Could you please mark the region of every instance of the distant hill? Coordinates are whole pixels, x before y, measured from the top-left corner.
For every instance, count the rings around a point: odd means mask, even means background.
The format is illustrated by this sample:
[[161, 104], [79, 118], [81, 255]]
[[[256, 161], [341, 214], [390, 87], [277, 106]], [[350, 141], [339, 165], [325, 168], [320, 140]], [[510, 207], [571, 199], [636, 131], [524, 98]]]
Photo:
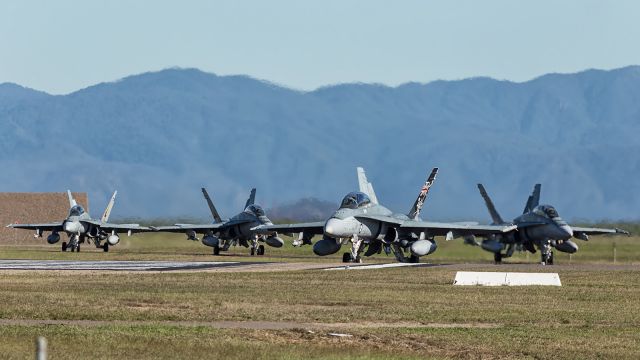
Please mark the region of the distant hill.
[[638, 219], [640, 208], [640, 102], [640, 67], [633, 66], [610, 71], [590, 70], [574, 74], [550, 74], [522, 83], [476, 78], [457, 81], [438, 81], [426, 84], [410, 83], [395, 87], [372, 84], [342, 84], [304, 93], [243, 76], [218, 76], [193, 69], [171, 69], [127, 77], [119, 81], [99, 84], [64, 96], [52, 96], [13, 84], [0, 84], [0, 191], [88, 191], [95, 207], [105, 206], [112, 188], [120, 190], [113, 216], [171, 217], [182, 216], [207, 217], [209, 212], [198, 188], [206, 185], [224, 217], [240, 211], [251, 187], [258, 187], [258, 202], [272, 208], [310, 197], [338, 203], [344, 194], [357, 188], [355, 166], [364, 166], [381, 202], [400, 212], [407, 212], [432, 165], [442, 168], [423, 213], [431, 219], [489, 219], [474, 184], [483, 181], [505, 219], [519, 214], [534, 183], [542, 181], [542, 200], [556, 205], [562, 216], [571, 219]]
[[338, 207], [336, 203], [328, 201], [324, 201], [314, 198], [304, 198], [297, 201], [282, 205], [266, 210], [268, 216], [273, 222], [293, 221], [297, 222], [318, 221], [326, 220]]

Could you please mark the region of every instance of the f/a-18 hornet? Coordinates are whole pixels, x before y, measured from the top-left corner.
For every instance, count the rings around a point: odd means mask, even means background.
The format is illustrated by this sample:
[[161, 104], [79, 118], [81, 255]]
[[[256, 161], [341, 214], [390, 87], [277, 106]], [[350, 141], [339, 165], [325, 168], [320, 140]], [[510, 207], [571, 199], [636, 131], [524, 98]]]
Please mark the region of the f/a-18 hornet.
[[367, 179], [363, 168], [357, 168], [360, 191], [348, 193], [343, 199], [340, 206], [329, 219], [324, 222], [259, 226], [261, 231], [279, 231], [285, 233], [299, 233], [299, 238], [294, 244], [310, 244], [313, 235], [323, 235], [322, 239], [313, 244], [313, 252], [321, 257], [336, 253], [347, 243], [351, 243], [351, 251], [343, 253], [343, 262], [361, 262], [361, 255], [370, 256], [383, 251], [387, 254], [393, 253], [399, 262], [419, 262], [420, 257], [433, 253], [437, 247], [434, 236], [454, 237], [468, 235], [483, 235], [498, 234], [513, 230], [512, 226], [494, 225], [478, 225], [467, 223], [442, 223], [421, 221], [419, 215], [438, 170], [434, 169], [421, 189], [410, 211], [406, 214], [397, 214], [380, 205], [371, 183]]
[[571, 226], [561, 218], [556, 209], [550, 205], [539, 205], [541, 184], [536, 184], [532, 193], [527, 200], [523, 213], [511, 222], [505, 222], [497, 211], [491, 199], [482, 184], [478, 184], [478, 188], [492, 218], [493, 225], [514, 225], [518, 228], [506, 234], [492, 234], [488, 236], [479, 244], [473, 237], [465, 237], [465, 242], [474, 245], [479, 245], [482, 249], [494, 253], [494, 261], [499, 264], [503, 258], [512, 256], [515, 250], [521, 251], [526, 250], [532, 253], [536, 253], [536, 246], [541, 252], [541, 264], [553, 264], [553, 248], [559, 251], [571, 254], [577, 252], [579, 246], [570, 239], [573, 237], [587, 241], [590, 235], [611, 234], [630, 234], [626, 231], [621, 229], [596, 228]]
[[240, 245], [250, 248], [251, 255], [264, 255], [265, 247], [258, 242], [265, 242], [270, 246], [278, 248], [283, 246], [284, 242], [278, 237], [277, 233], [266, 235], [259, 234], [253, 228], [262, 225], [272, 225], [272, 223], [267, 217], [263, 208], [255, 203], [256, 188], [252, 189], [249, 197], [242, 212], [227, 220], [222, 220], [211, 199], [206, 190], [202, 187], [202, 191], [211, 212], [214, 222], [209, 224], [176, 224], [172, 226], [166, 226], [154, 227], [154, 230], [163, 232], [186, 233], [188, 240], [198, 241], [197, 234], [203, 234], [202, 243], [207, 246], [212, 247], [214, 255], [219, 255], [220, 251], [226, 251], [232, 246]]
[[[80, 243], [92, 241], [97, 248], [102, 248], [104, 252], [109, 252], [109, 247], [119, 243], [120, 239], [118, 233], [122, 232], [126, 232], [129, 236], [133, 233], [153, 231], [150, 228], [133, 224], [119, 224], [107, 223], [116, 198], [117, 191], [114, 192], [100, 220], [92, 219], [88, 212], [80, 205], [76, 201], [73, 197], [70, 190], [67, 191], [70, 207], [68, 218], [60, 222], [37, 224], [11, 224], [6, 227], [35, 230], [35, 237], [42, 237], [43, 232], [50, 231], [51, 233], [47, 238], [48, 244], [56, 244], [60, 239], [60, 232], [66, 233], [69, 238], [69, 242], [62, 242], [61, 248], [63, 252], [68, 250], [80, 252]], [[104, 244], [100, 243], [104, 240]]]

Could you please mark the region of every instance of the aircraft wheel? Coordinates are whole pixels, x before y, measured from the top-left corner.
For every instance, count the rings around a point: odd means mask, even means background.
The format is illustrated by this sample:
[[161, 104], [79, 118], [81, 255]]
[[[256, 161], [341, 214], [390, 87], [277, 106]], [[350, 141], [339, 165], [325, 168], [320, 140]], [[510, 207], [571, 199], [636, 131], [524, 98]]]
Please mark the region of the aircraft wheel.
[[219, 255], [220, 251], [220, 247], [218, 246], [214, 246], [213, 249], [213, 255]]
[[251, 247], [250, 254], [252, 256], [256, 255], [255, 254], [255, 248]]
[[494, 260], [495, 264], [500, 264], [502, 261], [502, 254], [499, 252], [495, 253], [494, 254]]
[[419, 263], [419, 257], [415, 255], [411, 255], [409, 258], [409, 263]]
[[257, 255], [263, 256], [265, 252], [265, 248], [264, 245], [259, 245], [257, 251]]
[[76, 252], [80, 252], [80, 244], [78, 244], [76, 248]]
[[62, 245], [61, 250], [64, 252], [68, 251], [67, 250], [67, 244], [66, 242], [62, 242]]
[[343, 255], [342, 260], [343, 263], [348, 263], [352, 261], [351, 254], [349, 252], [345, 252]]
[[553, 253], [554, 252], [550, 252], [547, 258], [547, 262], [545, 262], [549, 265], [553, 265], [554, 258]]
[[108, 252], [109, 250], [109, 244], [107, 241], [103, 246], [103, 250], [104, 252]]

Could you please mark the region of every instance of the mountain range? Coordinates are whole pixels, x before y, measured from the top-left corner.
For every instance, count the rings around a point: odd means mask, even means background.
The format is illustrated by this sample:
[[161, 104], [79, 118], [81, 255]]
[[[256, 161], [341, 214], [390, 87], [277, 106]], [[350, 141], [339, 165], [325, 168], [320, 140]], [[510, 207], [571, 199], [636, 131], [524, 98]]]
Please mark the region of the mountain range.
[[554, 204], [563, 217], [574, 220], [639, 219], [640, 206], [640, 158], [640, 66], [632, 66], [608, 71], [590, 70], [572, 74], [549, 74], [521, 83], [484, 78], [404, 84], [396, 87], [358, 83], [329, 86], [306, 92], [243, 76], [220, 76], [195, 69], [176, 68], [130, 76], [114, 82], [106, 82], [64, 95], [52, 95], [9, 83], [0, 84], [0, 192], [73, 190], [89, 193], [94, 211], [106, 202], [113, 188], [120, 191], [113, 217], [207, 216], [208, 210], [199, 189], [206, 186], [224, 218], [240, 211], [252, 187], [258, 187], [257, 202], [274, 209], [310, 197], [337, 204], [346, 193], [357, 189], [356, 166], [364, 166], [381, 202], [396, 211], [407, 213], [432, 166], [441, 168], [422, 215], [433, 220], [490, 220], [475, 184], [482, 181], [505, 219], [518, 216], [535, 183], [542, 183], [542, 202]]

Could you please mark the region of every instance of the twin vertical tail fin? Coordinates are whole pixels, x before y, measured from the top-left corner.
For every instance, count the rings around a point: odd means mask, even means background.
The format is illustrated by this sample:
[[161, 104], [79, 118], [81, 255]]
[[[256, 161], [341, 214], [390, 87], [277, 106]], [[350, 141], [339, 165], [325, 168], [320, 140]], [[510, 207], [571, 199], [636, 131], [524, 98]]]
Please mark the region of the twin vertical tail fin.
[[108, 222], [109, 217], [115, 202], [116, 194], [117, 196], [117, 191], [114, 191], [114, 192], [101, 218], [101, 221], [104, 222]]
[[71, 208], [77, 205], [77, 203], [75, 199], [74, 199], [70, 190], [67, 190], [67, 193], [69, 201], [69, 207]]
[[487, 193], [483, 185], [481, 184], [477, 184], [478, 188], [480, 192], [480, 193], [484, 200], [487, 208], [491, 216], [494, 225], [495, 224], [504, 224], [504, 222], [500, 215], [497, 211], [491, 199]]
[[540, 194], [541, 190], [541, 184], [535, 184], [534, 189], [532, 193], [528, 198], [527, 202], [523, 211], [523, 214], [533, 211], [534, 208], [539, 205]]
[[255, 203], [256, 189], [257, 188], [253, 188], [251, 191], [250, 195], [246, 202], [245, 207], [246, 208], [249, 206], [254, 204]]
[[378, 200], [372, 185], [367, 179], [365, 171], [362, 167], [357, 167], [357, 171], [359, 187], [359, 191], [367, 195], [370, 199], [373, 204], [378, 204]]
[[[215, 222], [218, 223], [222, 222], [222, 220], [211, 199], [208, 193], [205, 188], [201, 188], [203, 194], [206, 200], [210, 210]], [[255, 191], [251, 193], [255, 195]]]
[[436, 178], [439, 169], [436, 167], [432, 169], [432, 170], [427, 180], [421, 189], [411, 209], [408, 214], [409, 219], [417, 220], [419, 216], [427, 197], [430, 188], [433, 184]]

